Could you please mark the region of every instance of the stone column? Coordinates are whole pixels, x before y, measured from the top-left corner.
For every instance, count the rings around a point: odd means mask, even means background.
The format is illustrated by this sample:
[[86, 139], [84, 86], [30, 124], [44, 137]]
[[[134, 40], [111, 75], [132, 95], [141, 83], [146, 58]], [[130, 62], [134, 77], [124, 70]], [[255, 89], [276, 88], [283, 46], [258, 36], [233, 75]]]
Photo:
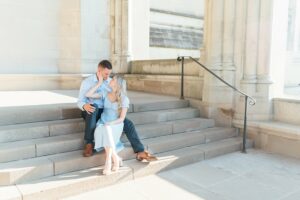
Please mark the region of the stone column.
[[223, 69], [230, 70], [234, 69], [234, 64], [233, 59], [234, 59], [233, 55], [234, 45], [234, 33], [235, 13], [235, 8], [236, 0], [225, 0], [224, 3], [224, 24], [223, 43], [223, 64], [222, 62]]
[[[248, 119], [257, 120], [268, 120], [272, 119], [272, 98], [280, 93], [283, 89], [283, 85], [286, 48], [286, 38], [288, 1], [272, 0], [252, 0], [247, 2], [247, 14], [245, 17], [245, 38], [238, 38], [241, 40], [235, 42], [245, 42], [244, 46], [245, 50], [242, 61], [238, 67], [243, 73], [239, 86], [245, 93], [255, 98], [257, 102], [253, 107], [249, 106], [248, 113]], [[243, 96], [239, 96], [236, 100], [236, 108], [235, 119], [243, 119], [244, 115], [244, 100]]]
[[[219, 76], [234, 85], [234, 74], [233, 51], [234, 40], [233, 36], [235, 15], [235, 0], [206, 0], [205, 25], [204, 34], [205, 60], [206, 66]], [[231, 126], [231, 119], [232, 121], [231, 111], [233, 99], [233, 94], [231, 89], [226, 86], [216, 78], [208, 72], [204, 72], [204, 82], [202, 99], [204, 107], [204, 113], [206, 117], [214, 118], [219, 126], [220, 125]]]
[[[242, 78], [238, 86], [242, 91], [249, 95], [254, 97], [257, 101], [256, 107], [248, 107], [248, 119], [254, 118], [252, 113], [255, 113], [257, 118], [259, 116], [260, 119], [268, 119], [270, 110], [269, 102], [260, 103], [265, 100], [264, 97], [268, 91], [264, 91], [259, 95], [257, 95], [257, 91], [258, 73], [263, 74], [268, 65], [266, 65], [269, 59], [268, 58], [270, 51], [264, 51], [269, 47], [263, 45], [267, 45], [270, 41], [267, 37], [271, 38], [271, 32], [262, 32], [264, 31], [268, 31], [268, 27], [263, 27], [263, 25], [268, 25], [265, 23], [271, 23], [271, 21], [266, 21], [269, 15], [266, 13], [264, 13], [264, 6], [260, 6], [262, 2], [267, 2], [268, 0], [252, 0], [246, 2], [245, 7], [246, 14], [244, 19], [245, 27], [236, 27], [237, 29], [244, 28], [244, 37], [239, 38], [236, 42], [243, 42], [244, 53], [242, 56], [242, 61], [238, 67], [242, 73]], [[235, 119], [244, 119], [244, 111], [245, 99], [243, 95], [237, 95], [236, 102]], [[265, 22], [261, 23], [261, 18], [265, 18]], [[264, 117], [262, 117], [262, 113], [264, 113]], [[265, 55], [267, 58], [264, 58]]]
[[246, 21], [245, 52], [245, 63], [244, 67], [243, 80], [248, 83], [256, 83], [257, 58], [258, 52], [258, 46], [259, 24], [260, 4], [260, 0], [248, 0], [247, 3], [247, 8], [246, 13], [247, 11]]
[[223, 8], [224, 0], [217, 0], [219, 1], [212, 0], [208, 0], [206, 1], [207, 5], [206, 7], [207, 11], [205, 15], [205, 19], [207, 23], [204, 31], [207, 33], [205, 37], [205, 41], [204, 41], [206, 48], [206, 64], [207, 66], [216, 70], [220, 70], [222, 65], [222, 49], [223, 43], [222, 45], [223, 31]]
[[117, 73], [127, 73], [129, 69], [128, 68], [128, 61], [130, 60], [130, 56], [128, 50], [128, 8], [129, 8], [128, 4], [128, 0], [111, 0], [110, 3], [110, 10], [111, 28], [110, 26], [111, 32], [111, 58], [114, 70], [113, 71]]
[[269, 84], [271, 83], [270, 70], [270, 61], [271, 41], [270, 37], [272, 33], [272, 15], [273, 1], [271, 0], [262, 0], [260, 6], [260, 12], [259, 25], [258, 23], [259, 29], [258, 51], [257, 72], [257, 82], [260, 84]]
[[[207, 34], [205, 34], [206, 31], [204, 30], [207, 30], [209, 26], [208, 20], [209, 10], [209, 0], [205, 0], [204, 7], [205, 5], [204, 12], [204, 18], [203, 31], [204, 29], [203, 38], [203, 44], [201, 48], [200, 49], [200, 62], [202, 63], [206, 63], [207, 57], [207, 51], [206, 53], [207, 49], [206, 47], [207, 43]], [[200, 72], [199, 76], [203, 76], [203, 72], [201, 69]]]
[[[272, 101], [270, 98], [270, 87], [272, 84], [270, 71], [271, 63], [271, 49], [272, 37], [273, 5], [273, 0], [261, 0], [259, 6], [259, 17], [257, 22], [258, 32], [257, 48], [257, 52], [256, 77], [256, 82], [253, 86], [252, 80], [250, 80], [250, 89], [249, 93], [255, 96], [258, 104], [253, 107], [249, 106], [249, 112], [252, 119], [264, 120], [268, 120], [272, 118]], [[243, 83], [247, 84], [247, 78]]]
[[[258, 101], [255, 107], [249, 107], [248, 112], [248, 118], [258, 120], [267, 120], [272, 118], [272, 104], [271, 100], [274, 96], [277, 90], [281, 90], [280, 86], [283, 79], [284, 55], [286, 40], [286, 33], [282, 30], [286, 30], [287, 20], [287, 9], [288, 1], [274, 0], [249, 0], [245, 1], [233, 0], [207, 0], [205, 20], [205, 62], [208, 67], [228, 82], [233, 84], [237, 88], [246, 93], [252, 96]], [[243, 119], [244, 113], [244, 96], [237, 93], [233, 94], [231, 90], [207, 73], [204, 74], [203, 104], [206, 108], [205, 116], [217, 119], [217, 123], [225, 125], [231, 122], [230, 118], [226, 118], [226, 113], [234, 113], [235, 119]], [[233, 95], [236, 97], [234, 101]]]
[[[244, 21], [246, 25], [244, 28], [245, 37], [239, 38], [241, 40], [235, 42], [240, 42], [244, 41], [244, 47], [245, 49], [242, 62], [239, 67], [243, 73], [239, 86], [243, 92], [255, 98], [258, 101], [254, 107], [249, 106], [248, 111], [248, 119], [254, 119], [265, 120], [270, 119], [271, 103], [268, 97], [269, 96], [270, 76], [269, 72], [270, 62], [270, 50], [272, 30], [271, 28], [272, 20], [272, 0], [252, 0], [246, 2], [246, 13]], [[243, 95], [238, 95], [236, 102], [236, 106], [235, 119], [244, 119], [244, 111], [245, 99]]]

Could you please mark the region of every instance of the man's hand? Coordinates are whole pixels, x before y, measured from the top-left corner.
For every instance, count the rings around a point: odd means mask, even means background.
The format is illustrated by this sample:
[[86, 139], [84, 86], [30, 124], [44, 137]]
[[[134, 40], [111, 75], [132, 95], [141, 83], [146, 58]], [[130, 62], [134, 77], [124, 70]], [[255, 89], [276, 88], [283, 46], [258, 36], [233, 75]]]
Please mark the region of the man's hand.
[[83, 107], [84, 110], [89, 114], [93, 113], [95, 111], [95, 107], [94, 107], [90, 104], [85, 104]]

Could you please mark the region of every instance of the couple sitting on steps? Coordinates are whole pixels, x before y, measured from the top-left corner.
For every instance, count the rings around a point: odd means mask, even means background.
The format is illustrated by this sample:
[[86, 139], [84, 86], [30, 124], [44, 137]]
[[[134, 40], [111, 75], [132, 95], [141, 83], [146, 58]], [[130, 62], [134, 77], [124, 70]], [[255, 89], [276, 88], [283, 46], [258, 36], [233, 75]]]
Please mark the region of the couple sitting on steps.
[[126, 114], [129, 107], [129, 100], [126, 93], [126, 82], [120, 77], [116, 75], [110, 76], [112, 70], [112, 66], [110, 62], [106, 60], [102, 60], [98, 65], [97, 73], [86, 78], [82, 83], [80, 89], [78, 101], [78, 106], [83, 112], [83, 117], [85, 120], [85, 134], [84, 138], [86, 143], [83, 154], [83, 156], [88, 157], [93, 155], [93, 151], [94, 149], [98, 151], [104, 148], [106, 156], [105, 166], [103, 172], [104, 175], [111, 173], [111, 170], [117, 171], [122, 164], [122, 159], [116, 154], [124, 147], [120, 141], [121, 134], [124, 131], [136, 155], [136, 159], [140, 161], [152, 161], [157, 159], [146, 151], [138, 136], [134, 125], [130, 120], [126, 118]]

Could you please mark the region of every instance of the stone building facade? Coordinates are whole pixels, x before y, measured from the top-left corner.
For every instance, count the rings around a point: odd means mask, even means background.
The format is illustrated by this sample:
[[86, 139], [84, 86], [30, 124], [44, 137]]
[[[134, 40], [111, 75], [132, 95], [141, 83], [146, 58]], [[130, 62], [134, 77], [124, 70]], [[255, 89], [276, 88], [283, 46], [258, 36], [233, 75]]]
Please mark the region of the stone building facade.
[[[70, 0], [30, 0], [26, 1], [18, 0], [2, 0], [0, 4], [1, 26], [6, 27], [1, 30], [0, 44], [0, 56], [1, 90], [71, 89], [78, 89], [80, 81], [86, 74], [93, 73], [100, 59], [109, 59], [113, 62], [115, 72], [126, 74], [128, 81], [129, 89], [154, 92], [174, 95], [178, 95], [180, 79], [180, 63], [174, 61], [178, 55], [190, 55], [197, 58], [210, 69], [230, 83], [253, 97], [257, 100], [257, 105], [249, 109], [249, 118], [257, 120], [267, 120], [272, 118], [272, 99], [283, 92], [287, 45], [291, 46], [287, 39], [289, 34], [295, 34], [294, 41], [299, 33], [299, 1], [265, 0], [240, 1], [236, 0], [210, 0], [196, 1], [172, 0], [167, 3], [155, 0]], [[186, 68], [185, 91], [186, 97], [200, 100], [203, 111], [207, 117], [217, 118], [221, 116], [220, 109], [232, 110], [235, 119], [243, 118], [244, 101], [242, 97], [225, 86], [193, 63], [189, 61]], [[221, 117], [220, 124], [232, 124], [232, 118], [224, 121], [225, 117]], [[299, 49], [299, 44], [290, 48], [296, 53]], [[288, 19], [291, 8], [297, 8], [290, 17], [290, 23]]]

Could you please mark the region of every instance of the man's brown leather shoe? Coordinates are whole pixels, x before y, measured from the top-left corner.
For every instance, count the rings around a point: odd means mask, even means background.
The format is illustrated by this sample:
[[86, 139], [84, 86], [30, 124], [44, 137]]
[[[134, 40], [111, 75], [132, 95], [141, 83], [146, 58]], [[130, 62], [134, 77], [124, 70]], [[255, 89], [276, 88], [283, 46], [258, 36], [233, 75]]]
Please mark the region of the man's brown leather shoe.
[[93, 155], [93, 145], [91, 144], [86, 144], [83, 154], [84, 157], [89, 157]]
[[147, 162], [156, 161], [157, 159], [156, 157], [152, 155], [147, 151], [142, 151], [144, 152], [138, 152], [136, 156], [136, 159], [139, 161], [143, 162]]

